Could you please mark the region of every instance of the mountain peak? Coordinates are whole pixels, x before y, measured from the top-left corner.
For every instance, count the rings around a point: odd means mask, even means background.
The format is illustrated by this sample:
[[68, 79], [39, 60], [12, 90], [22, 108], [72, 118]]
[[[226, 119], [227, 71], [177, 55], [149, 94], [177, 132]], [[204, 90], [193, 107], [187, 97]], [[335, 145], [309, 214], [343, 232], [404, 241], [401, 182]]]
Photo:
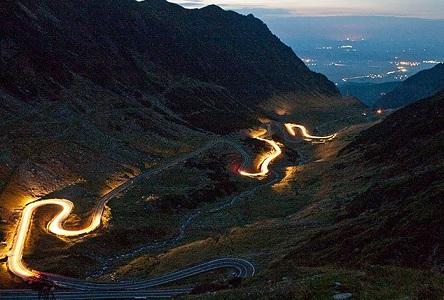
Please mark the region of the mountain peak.
[[[17, 17], [14, 13], [9, 13], [7, 18], [0, 21], [1, 28], [6, 28], [11, 42], [21, 50], [18, 56], [24, 59], [29, 53], [33, 53], [33, 57], [27, 57], [29, 68], [40, 74], [34, 81], [44, 81], [48, 78], [68, 78], [74, 73], [106, 87], [117, 81], [132, 87], [136, 81], [139, 88], [151, 91], [154, 85], [147, 78], [146, 70], [156, 68], [173, 76], [187, 77], [224, 87], [234, 97], [248, 105], [254, 105], [275, 95], [297, 91], [314, 97], [320, 95], [337, 96], [338, 92], [335, 86], [323, 76], [310, 71], [288, 46], [284, 45], [261, 21], [230, 11], [225, 11], [214, 4], [198, 10], [188, 10], [163, 0], [147, 1], [140, 5], [134, 1], [79, 1], [82, 5], [70, 3], [61, 5], [59, 1], [51, 0], [32, 1], [22, 0], [23, 4], [37, 17], [39, 29], [36, 29], [36, 22]], [[21, 65], [5, 64], [5, 77], [11, 76], [11, 81], [27, 87], [18, 90], [35, 91], [34, 95], [52, 94], [53, 90], [46, 83], [34, 85]], [[49, 64], [50, 68], [40, 68]]]
[[207, 6], [206, 6], [200, 9], [202, 11], [207, 11], [222, 12], [224, 11], [221, 7], [214, 4], [212, 4]]

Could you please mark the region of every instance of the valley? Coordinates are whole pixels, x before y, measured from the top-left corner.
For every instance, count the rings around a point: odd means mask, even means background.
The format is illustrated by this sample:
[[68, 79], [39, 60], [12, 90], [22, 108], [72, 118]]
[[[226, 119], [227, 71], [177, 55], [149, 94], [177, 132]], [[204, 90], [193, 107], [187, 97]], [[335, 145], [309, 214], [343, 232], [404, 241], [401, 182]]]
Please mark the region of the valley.
[[[78, 289], [83, 287], [89, 290], [96, 289], [111, 297], [110, 291], [122, 289], [139, 290], [151, 288], [150, 293], [155, 292], [152, 288], [205, 272], [220, 268], [238, 269], [239, 273], [235, 276], [240, 278], [252, 276], [254, 272], [253, 264], [245, 260], [223, 258], [210, 261], [196, 265], [192, 268], [151, 279], [147, 281], [135, 282], [131, 285], [94, 283], [90, 282], [82, 282], [77, 279], [72, 279], [62, 276], [44, 273], [27, 268], [23, 262], [23, 253], [32, 221], [32, 217], [40, 206], [57, 205], [64, 209], [47, 225], [49, 233], [62, 237], [84, 236], [102, 226], [101, 220], [107, 203], [120, 194], [124, 193], [142, 180], [146, 180], [179, 164], [200, 155], [219, 144], [226, 144], [239, 151], [244, 160], [244, 165], [251, 160], [240, 146], [229, 140], [217, 139], [183, 157], [174, 160], [156, 169], [141, 174], [110, 191], [98, 201], [89, 218], [90, 222], [86, 227], [77, 229], [63, 229], [64, 224], [75, 205], [70, 201], [63, 199], [45, 199], [37, 200], [26, 205], [22, 213], [8, 260], [8, 268], [11, 272], [27, 281], [40, 280], [50, 281], [64, 288]], [[273, 150], [259, 156], [256, 169], [261, 171], [257, 173], [248, 173], [240, 169], [246, 166], [241, 166], [237, 171], [240, 175], [253, 178], [258, 177], [266, 177], [270, 171], [268, 167], [271, 162], [283, 153], [279, 144], [261, 137], [266, 134], [271, 137], [271, 133], [264, 129], [251, 134], [251, 137], [269, 144]], [[296, 136], [295, 128], [301, 131], [301, 138], [314, 144], [323, 143], [334, 139], [337, 135], [331, 135], [326, 137], [310, 135], [304, 126], [295, 124], [284, 124], [290, 136]], [[234, 197], [230, 201], [208, 211], [211, 214], [225, 210], [236, 204], [241, 198], [251, 194], [260, 188], [276, 183], [276, 179], [260, 186], [256, 186]], [[188, 227], [203, 213], [200, 209], [189, 218], [186, 225], [181, 224], [181, 233], [173, 239], [176, 243], [181, 241]], [[183, 289], [157, 290], [164, 296], [187, 293], [192, 290]], [[125, 260], [129, 259], [132, 255], [124, 255]], [[73, 297], [78, 296], [78, 292], [73, 292]], [[69, 293], [65, 292], [64, 297], [69, 297]], [[144, 252], [137, 251], [138, 256]], [[166, 241], [162, 241], [163, 245], [166, 246]], [[153, 249], [152, 245], [147, 249]], [[167, 246], [174, 246], [174, 243]], [[184, 275], [174, 275], [175, 273]], [[14, 293], [10, 296], [18, 295]]]
[[[250, 14], [244, 15], [212, 5], [190, 10], [164, 0], [135, 1], [131, 0], [72, 1], [50, 0], [9, 0], [0, 4], [0, 203], [0, 299], [126, 299], [143, 298], [224, 299], [444, 299], [443, 269], [444, 123], [443, 64], [439, 64], [395, 84], [349, 84], [339, 88], [324, 75], [313, 71], [261, 20]], [[345, 55], [360, 54], [342, 40], [338, 50]], [[408, 65], [399, 62], [399, 72]], [[349, 94], [361, 95], [363, 102]]]

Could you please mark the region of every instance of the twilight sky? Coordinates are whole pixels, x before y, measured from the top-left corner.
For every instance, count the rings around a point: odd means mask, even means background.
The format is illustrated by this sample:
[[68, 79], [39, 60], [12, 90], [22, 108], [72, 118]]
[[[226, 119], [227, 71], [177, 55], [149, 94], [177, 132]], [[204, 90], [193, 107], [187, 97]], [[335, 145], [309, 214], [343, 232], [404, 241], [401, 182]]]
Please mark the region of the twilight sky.
[[444, 19], [444, 0], [168, 0], [190, 8], [195, 7], [199, 7], [211, 4], [216, 4], [224, 8], [229, 9], [247, 11], [250, 9], [267, 9], [275, 15], [279, 12], [283, 15], [316, 16], [347, 16], [351, 15], [356, 16], [396, 16], [415, 17], [435, 19]]

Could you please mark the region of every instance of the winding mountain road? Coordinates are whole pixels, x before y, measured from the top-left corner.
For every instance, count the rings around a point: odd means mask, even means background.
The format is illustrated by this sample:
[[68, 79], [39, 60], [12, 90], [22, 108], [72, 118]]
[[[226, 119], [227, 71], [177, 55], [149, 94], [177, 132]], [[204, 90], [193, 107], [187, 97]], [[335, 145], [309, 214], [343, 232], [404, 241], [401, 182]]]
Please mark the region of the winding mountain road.
[[[48, 205], [60, 206], [62, 210], [48, 223], [48, 229], [52, 234], [69, 237], [88, 234], [100, 226], [103, 213], [106, 205], [109, 201], [135, 184], [140, 181], [165, 171], [183, 162], [199, 155], [220, 144], [225, 144], [233, 147], [242, 155], [245, 165], [249, 160], [249, 156], [240, 146], [232, 141], [222, 138], [210, 142], [199, 149], [181, 157], [175, 159], [155, 169], [149, 170], [127, 181], [99, 199], [91, 214], [89, 225], [79, 230], [67, 230], [63, 228], [63, 224], [70, 214], [74, 206], [71, 201], [64, 199], [40, 199], [27, 204], [24, 208], [18, 225], [12, 248], [8, 257], [8, 267], [11, 272], [25, 280], [44, 278], [53, 282], [60, 287], [82, 290], [97, 290], [94, 297], [109, 297], [110, 291], [123, 290], [143, 290], [143, 295], [162, 297], [167, 297], [190, 292], [192, 289], [145, 290], [168, 283], [218, 269], [232, 269], [236, 270], [235, 276], [240, 278], [252, 276], [255, 270], [253, 265], [248, 261], [237, 258], [224, 258], [202, 263], [188, 268], [143, 281], [102, 284], [75, 279], [53, 274], [49, 274], [29, 269], [23, 262], [23, 253], [28, 233], [29, 233], [33, 215], [38, 208]], [[85, 293], [71, 292], [65, 292], [60, 295], [65, 299], [72, 298], [85, 297]], [[0, 291], [1, 298], [8, 297], [16, 298], [18, 294], [12, 291]], [[29, 297], [29, 291], [22, 291], [21, 296]]]
[[[253, 276], [255, 272], [254, 266], [246, 260], [237, 258], [219, 258], [177, 271], [166, 274], [161, 276], [146, 280], [134, 282], [104, 283], [97, 283], [85, 281], [53, 274], [39, 273], [40, 276], [52, 282], [62, 288], [71, 289], [66, 291], [56, 293], [57, 297], [63, 299], [119, 299], [132, 297], [163, 298], [167, 298], [190, 293], [193, 289], [192, 287], [168, 289], [153, 288], [194, 276], [220, 269], [231, 269], [235, 270], [234, 276], [238, 278], [245, 278]], [[1, 299], [35, 299], [36, 293], [30, 290], [8, 290], [0, 292]]]
[[298, 124], [289, 123], [285, 123], [284, 125], [288, 132], [291, 136], [296, 136], [296, 133], [295, 128], [296, 128], [301, 131], [302, 137], [305, 141], [306, 141], [314, 143], [325, 143], [332, 140], [336, 138], [337, 134], [336, 133], [331, 135], [323, 136], [314, 136], [308, 133], [308, 131], [306, 127], [302, 125]]
[[269, 153], [264, 156], [259, 164], [260, 171], [255, 173], [249, 172], [243, 170], [239, 170], [240, 175], [254, 178], [266, 176], [269, 172], [269, 166], [273, 160], [274, 160], [282, 154], [282, 150], [278, 143], [271, 139], [269, 139], [262, 137], [269, 131], [265, 130], [264, 131], [260, 131], [251, 137], [266, 143], [270, 145], [274, 149]]
[[[56, 299], [71, 300], [80, 300], [103, 299], [155, 299], [172, 298], [176, 296], [188, 294], [192, 292], [192, 288], [179, 288], [177, 289], [165, 289], [147, 290], [121, 291], [117, 290], [107, 291], [78, 291], [74, 290], [68, 291], [54, 291], [54, 296]], [[0, 296], [2, 300], [16, 300], [39, 299], [43, 299], [36, 291], [24, 289], [25, 290], [0, 290]]]
[[[235, 269], [234, 276], [240, 278], [253, 276], [255, 272], [254, 266], [246, 260], [239, 258], [221, 258], [198, 264], [194, 266], [146, 280], [135, 282], [98, 283], [30, 270], [23, 262], [23, 252], [32, 221], [32, 216], [38, 208], [48, 205], [60, 206], [62, 210], [48, 223], [48, 231], [56, 235], [70, 237], [88, 234], [101, 226], [103, 213], [106, 205], [110, 200], [131, 187], [136, 183], [167, 170], [180, 163], [197, 156], [220, 144], [226, 144], [237, 150], [242, 156], [244, 160], [243, 166], [250, 161], [249, 156], [242, 147], [230, 140], [223, 138], [219, 138], [190, 153], [175, 159], [159, 167], [145, 172], [127, 181], [99, 199], [91, 214], [89, 226], [76, 230], [68, 230], [63, 228], [64, 223], [71, 213], [74, 205], [71, 201], [64, 199], [42, 199], [29, 203], [24, 208], [17, 229], [12, 248], [8, 257], [8, 267], [10, 271], [25, 280], [43, 278], [61, 287], [76, 290], [70, 291], [58, 292], [57, 296], [66, 299], [83, 299], [94, 296], [95, 299], [105, 298], [109, 299], [121, 296], [124, 290], [126, 296], [129, 290], [136, 297], [170, 297], [191, 292], [192, 288], [172, 289], [156, 289], [160, 286], [204, 273], [219, 269]], [[271, 139], [261, 138], [266, 131], [252, 137], [271, 145], [274, 151], [264, 154], [258, 166], [261, 172], [253, 173], [239, 170], [240, 175], [251, 177], [265, 177], [270, 171], [268, 166], [276, 158], [282, 154], [281, 146]], [[293, 128], [296, 127], [302, 130], [303, 135], [307, 141], [318, 140], [322, 142], [329, 141], [337, 136], [317, 137], [309, 135], [303, 125], [291, 124], [284, 124], [290, 134], [295, 135]], [[19, 291], [0, 291], [1, 299], [13, 299], [35, 297], [28, 291], [23, 290]], [[236, 200], [258, 190], [254, 188], [239, 195], [226, 205], [222, 206], [215, 210], [220, 210], [233, 204]]]

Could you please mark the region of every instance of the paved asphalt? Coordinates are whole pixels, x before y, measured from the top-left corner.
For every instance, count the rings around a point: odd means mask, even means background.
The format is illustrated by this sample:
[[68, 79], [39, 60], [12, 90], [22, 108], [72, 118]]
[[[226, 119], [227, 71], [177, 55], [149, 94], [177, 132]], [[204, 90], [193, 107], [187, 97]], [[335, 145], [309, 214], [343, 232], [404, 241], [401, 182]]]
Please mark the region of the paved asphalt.
[[[135, 282], [101, 283], [97, 283], [85, 281], [53, 274], [44, 274], [46, 278], [58, 286], [67, 290], [57, 290], [54, 296], [58, 299], [131, 299], [167, 298], [192, 292], [192, 288], [164, 289], [151, 289], [155, 287], [204, 273], [219, 269], [235, 269], [235, 277], [242, 278], [253, 276], [255, 271], [254, 266], [249, 262], [245, 260], [237, 258], [220, 258], [214, 260], [202, 263], [177, 271], [147, 280]], [[230, 140], [220, 139], [210, 142], [198, 150], [173, 160], [157, 168], [145, 172], [126, 182], [101, 198], [95, 207], [93, 213], [101, 215], [105, 206], [112, 198], [125, 191], [137, 182], [157, 174], [200, 154], [219, 144], [228, 144], [240, 152], [244, 159], [244, 165], [249, 161], [248, 154], [238, 145]], [[38, 292], [30, 290], [0, 290], [0, 299], [38, 299]]]
[[[253, 276], [255, 272], [254, 266], [249, 262], [243, 259], [237, 258], [219, 258], [166, 274], [153, 278], [136, 282], [128, 281], [109, 283], [99, 283], [76, 279], [53, 274], [40, 273], [57, 286], [65, 290], [57, 290], [54, 294], [57, 299], [142, 299], [167, 298], [190, 293], [193, 289], [192, 287], [171, 289], [161, 289], [157, 287], [179, 281], [179, 280], [220, 269], [232, 269], [235, 271], [234, 276], [238, 278], [244, 278]], [[218, 144], [227, 144], [233, 147], [240, 152], [244, 159], [244, 165], [249, 159], [248, 154], [238, 145], [230, 140], [222, 139], [218, 139], [210, 142], [198, 150], [173, 160], [155, 169], [150, 170], [131, 179], [110, 192], [99, 200], [94, 210], [94, 214], [102, 215], [106, 203], [119, 194], [125, 191], [137, 182], [166, 170], [180, 163], [198, 155], [208, 150]], [[0, 299], [38, 299], [38, 294], [36, 291], [28, 290], [0, 290]]]
[[[58, 287], [69, 289], [64, 291], [58, 290], [54, 293], [57, 299], [140, 299], [167, 298], [190, 293], [193, 288], [191, 287], [171, 289], [154, 288], [162, 285], [174, 282], [208, 272], [220, 269], [233, 269], [235, 272], [234, 276], [238, 278], [245, 278], [253, 276], [255, 272], [254, 266], [249, 262], [245, 260], [237, 258], [221, 258], [202, 263], [177, 271], [166, 274], [147, 280], [133, 282], [129, 281], [113, 283], [97, 283], [51, 274], [44, 274], [48, 280], [53, 281]], [[0, 299], [38, 299], [37, 292], [30, 290], [0, 290]]]

